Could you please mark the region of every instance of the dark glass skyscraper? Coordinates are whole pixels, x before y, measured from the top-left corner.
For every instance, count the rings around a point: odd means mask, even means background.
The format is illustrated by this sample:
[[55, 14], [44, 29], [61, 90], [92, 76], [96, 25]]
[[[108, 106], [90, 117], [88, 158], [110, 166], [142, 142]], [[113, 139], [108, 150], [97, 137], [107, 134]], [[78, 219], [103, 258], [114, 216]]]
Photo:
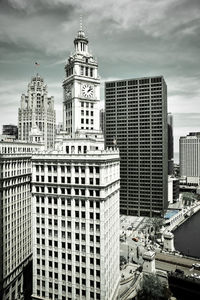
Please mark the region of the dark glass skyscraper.
[[162, 215], [167, 207], [168, 199], [168, 193], [167, 189], [168, 179], [168, 145], [167, 110], [167, 87], [163, 77], [142, 78], [105, 82], [105, 115], [105, 131], [106, 147], [119, 146], [121, 159], [120, 168], [121, 185], [120, 198], [120, 207], [121, 213], [129, 215], [148, 216], [158, 216]]
[[173, 173], [173, 163], [174, 165], [173, 158], [174, 155], [173, 150], [174, 152], [173, 147], [174, 149], [173, 144], [173, 115], [170, 113], [168, 113], [168, 175], [172, 175]]

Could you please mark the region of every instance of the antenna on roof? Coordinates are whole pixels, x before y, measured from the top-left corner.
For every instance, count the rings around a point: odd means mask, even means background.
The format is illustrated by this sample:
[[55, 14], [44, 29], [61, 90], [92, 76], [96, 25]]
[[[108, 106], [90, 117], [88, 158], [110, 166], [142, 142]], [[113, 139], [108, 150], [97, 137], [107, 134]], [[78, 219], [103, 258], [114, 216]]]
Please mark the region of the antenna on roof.
[[80, 15], [80, 31], [82, 31], [82, 15]]

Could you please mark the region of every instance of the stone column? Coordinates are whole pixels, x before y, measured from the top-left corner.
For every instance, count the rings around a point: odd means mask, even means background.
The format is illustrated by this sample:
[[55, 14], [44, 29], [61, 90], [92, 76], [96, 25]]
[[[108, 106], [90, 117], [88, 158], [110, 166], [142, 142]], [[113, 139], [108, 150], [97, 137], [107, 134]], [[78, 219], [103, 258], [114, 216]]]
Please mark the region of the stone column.
[[173, 251], [175, 250], [174, 245], [174, 234], [169, 231], [163, 234], [164, 240], [164, 250]]
[[143, 256], [144, 263], [143, 264], [143, 272], [148, 274], [150, 273], [154, 273], [156, 272], [155, 265], [155, 252], [151, 251], [148, 251], [144, 253]]

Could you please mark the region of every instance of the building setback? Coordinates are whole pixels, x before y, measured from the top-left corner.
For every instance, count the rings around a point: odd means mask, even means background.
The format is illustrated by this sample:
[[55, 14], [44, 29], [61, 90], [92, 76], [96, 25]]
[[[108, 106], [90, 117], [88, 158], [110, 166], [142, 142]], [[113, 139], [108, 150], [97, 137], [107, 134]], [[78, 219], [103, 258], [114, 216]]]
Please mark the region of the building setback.
[[120, 151], [120, 210], [123, 214], [143, 216], [158, 216], [162, 215], [167, 207], [168, 158], [167, 109], [167, 87], [162, 76], [143, 78], [124, 80], [105, 82], [105, 93], [106, 129], [105, 133], [106, 147], [110, 147], [116, 144]]
[[28, 85], [27, 95], [22, 94], [21, 98], [20, 107], [18, 113], [18, 135], [19, 140], [30, 141], [30, 132], [32, 128], [36, 125], [43, 134], [43, 140], [45, 144], [45, 149], [51, 149], [54, 147], [55, 131], [55, 122], [54, 97], [48, 97], [47, 85], [44, 84], [44, 80], [37, 74], [36, 76], [32, 77], [31, 81]]
[[23, 299], [23, 288], [24, 278], [23, 273], [32, 256], [31, 212], [31, 160], [32, 152], [37, 150], [42, 146], [37, 144], [16, 141], [12, 142], [4, 141], [0, 141], [0, 299], [4, 300], [11, 299]]
[[179, 150], [180, 172], [180, 176], [182, 177], [186, 177], [186, 180], [187, 184], [198, 185], [200, 184], [200, 132], [193, 132], [188, 135], [184, 137], [180, 137], [179, 142]]

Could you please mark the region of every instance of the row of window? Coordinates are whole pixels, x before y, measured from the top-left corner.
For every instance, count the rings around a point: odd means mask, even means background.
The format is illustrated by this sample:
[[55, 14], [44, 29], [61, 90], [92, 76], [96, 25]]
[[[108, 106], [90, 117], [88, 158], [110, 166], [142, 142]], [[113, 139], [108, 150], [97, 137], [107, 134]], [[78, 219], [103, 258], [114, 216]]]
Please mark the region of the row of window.
[[[66, 265], [65, 263], [60, 263], [56, 262], [55, 260], [54, 265], [52, 261], [53, 260], [46, 261], [48, 260], [38, 258], [36, 259], [37, 265], [41, 265], [42, 267], [47, 266], [50, 268], [53, 268], [58, 269], [58, 264], [60, 264], [62, 266], [62, 270], [65, 270], [72, 271], [72, 265], [70, 264]], [[81, 267], [81, 269], [79, 266], [75, 266], [75, 272], [80, 273], [80, 271], [84, 274], [86, 274], [87, 271], [85, 267]], [[94, 264], [98, 267], [100, 267], [100, 259], [98, 258], [94, 259], [93, 260], [93, 264]], [[89, 249], [92, 251], [89, 253], [94, 253], [94, 251], [94, 247], [89, 247], [92, 248], [93, 248], [93, 249]], [[71, 255], [69, 252], [68, 257], [68, 260], [71, 260], [69, 257]], [[77, 244], [76, 244], [79, 249], [80, 249], [79, 245]], [[82, 248], [85, 247], [85, 245], [82, 245]], [[53, 277], [56, 279], [58, 279], [55, 276]], [[67, 244], [71, 245], [70, 243]], [[85, 251], [82, 250], [84, 253]], [[81, 251], [80, 250], [76, 250], [79, 251]], [[78, 255], [77, 257], [79, 257]], [[56, 274], [58, 274], [57, 272]]]
[[88, 76], [93, 77], [94, 75], [94, 71], [93, 73], [94, 69], [92, 68], [87, 67], [83, 66], [80, 66], [80, 75], [84, 76]]
[[[58, 209], [56, 208], [48, 208], [48, 209], [44, 207], [36, 207], [36, 213], [44, 214], [47, 213], [50, 215], [58, 216]], [[78, 217], [85, 218], [86, 216], [85, 210], [80, 213], [79, 211], [75, 211], [75, 218], [80, 218]], [[71, 217], [71, 211], [69, 210], [61, 209], [61, 216], [63, 216], [63, 217], [67, 215], [69, 217]], [[99, 213], [93, 214], [95, 213], [91, 212], [89, 214], [90, 219], [94, 219], [95, 215], [96, 216], [96, 220], [100, 220], [100, 215]], [[69, 222], [70, 226], [71, 228], [71, 225]]]
[[[82, 185], [86, 183], [85, 178], [86, 177], [80, 177], [82, 178], [76, 177], [74, 179], [74, 183], [76, 184], [80, 184]], [[67, 177], [61, 176], [60, 181], [60, 182], [64, 184], [64, 183], [71, 184], [71, 177]], [[54, 182], [52, 183], [57, 183], [58, 181], [58, 177], [56, 176], [48, 176], [47, 182], [49, 183]], [[92, 179], [94, 178], [89, 178], [89, 184], [92, 185], [94, 184], [99, 185], [100, 183], [100, 179], [98, 178]], [[44, 176], [42, 175], [43, 176], [36, 175], [36, 182], [44, 182]]]
[[[44, 292], [46, 291], [40, 291], [40, 289], [37, 289], [37, 296], [42, 296], [43, 298], [48, 297], [49, 299], [53, 299], [53, 296], [55, 300], [59, 299], [58, 298], [58, 293], [57, 295], [54, 291], [53, 295], [51, 292], [47, 293]], [[79, 295], [83, 295], [81, 296], [86, 297], [86, 290], [80, 290], [80, 288], [76, 288], [75, 291], [77, 296]], [[94, 292], [90, 292], [90, 299], [95, 299], [95, 295], [96, 295], [96, 299], [100, 299], [100, 294], [98, 293], [95, 294]], [[72, 300], [72, 298], [70, 297], [62, 296], [62, 300]], [[67, 291], [69, 292], [67, 293], [72, 293], [72, 287], [68, 286]]]
[[[60, 193], [63, 195], [71, 195], [71, 188], [60, 188]], [[58, 188], [56, 187], [47, 187], [47, 193], [50, 194], [52, 193], [57, 194], [58, 192]], [[89, 196], [99, 197], [100, 195], [100, 191], [98, 190], [89, 190]], [[85, 196], [85, 189], [74, 189], [75, 193], [76, 196], [80, 195], [81, 196]], [[36, 186], [35, 188], [37, 193], [44, 193], [45, 191], [45, 187], [43, 186]]]
[[[84, 208], [86, 207], [86, 203], [89, 201], [89, 206], [90, 208], [97, 207], [95, 208], [100, 208], [100, 203], [101, 202], [92, 200], [92, 201], [87, 200], [79, 199], [65, 198], [61, 198], [61, 199], [49, 197], [46, 199], [46, 203], [48, 199], [48, 204], [52, 204], [56, 205], [61, 204], [63, 206], [65, 206], [67, 203], [67, 206], [71, 206], [73, 200], [74, 200], [74, 202], [76, 207], [80, 207]], [[44, 204], [45, 202], [45, 198], [42, 196], [36, 196], [36, 202], [39, 203]]]
[[89, 108], [89, 107], [93, 108], [93, 103], [92, 103], [81, 101], [81, 107], [84, 107]]
[[[85, 173], [85, 166], [74, 166], [74, 169], [75, 173], [80, 173], [78, 172]], [[57, 172], [58, 170], [58, 169], [57, 165], [47, 165], [47, 168], [48, 172]], [[69, 174], [71, 171], [71, 166], [65, 166], [61, 165], [60, 168], [61, 172], [64, 173], [68, 172]], [[100, 170], [101, 169], [97, 166], [95, 167], [89, 166], [89, 172], [92, 173], [96, 172], [98, 174]], [[44, 165], [35, 165], [36, 170], [37, 172], [39, 171], [44, 172]]]
[[[85, 221], [83, 224], [83, 222], [79, 223], [80, 222], [75, 222], [75, 229], [78, 230], [82, 229], [81, 230], [85, 231], [86, 227]], [[100, 231], [100, 224], [96, 224], [95, 227], [93, 223], [90, 223], [89, 225], [89, 229], [92, 233], [96, 228], [96, 233], [99, 233]], [[66, 224], [68, 228], [71, 229], [71, 221], [67, 221], [67, 223], [65, 220], [61, 220], [61, 227], [65, 228]], [[45, 219], [44, 218], [36, 217], [36, 223], [38, 224], [45, 225]], [[58, 226], [54, 224], [58, 224], [58, 220], [56, 219], [52, 221], [52, 225], [53, 224], [56, 226]], [[58, 242], [56, 241], [54, 241], [54, 247], [58, 247]], [[49, 218], [48, 220], [48, 224], [46, 224], [51, 226], [51, 222]], [[52, 246], [52, 240], [49, 240], [49, 246]], [[47, 219], [46, 218], [46, 223], [47, 223]], [[43, 242], [42, 243], [43, 245]]]

